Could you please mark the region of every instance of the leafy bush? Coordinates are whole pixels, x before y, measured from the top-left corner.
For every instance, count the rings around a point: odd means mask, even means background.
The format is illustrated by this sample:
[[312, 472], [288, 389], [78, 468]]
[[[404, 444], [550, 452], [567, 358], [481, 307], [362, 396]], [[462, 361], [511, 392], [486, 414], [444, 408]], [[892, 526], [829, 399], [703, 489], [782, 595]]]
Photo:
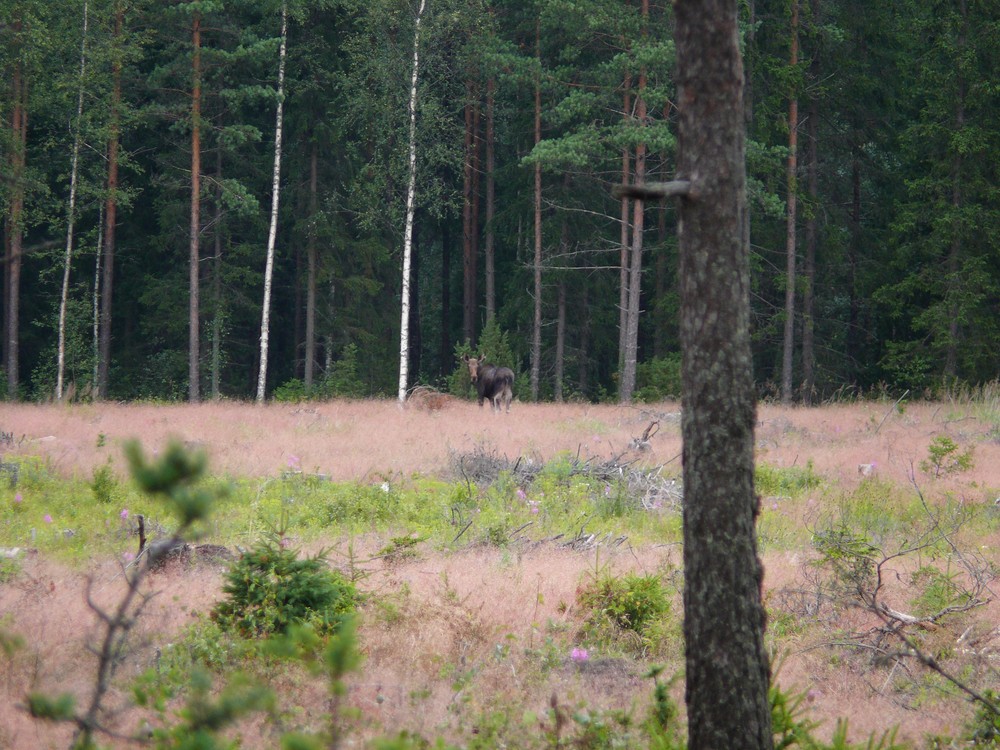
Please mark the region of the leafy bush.
[[636, 373], [636, 400], [643, 402], [649, 402], [681, 398], [681, 353], [674, 353], [661, 358], [655, 357], [648, 361], [637, 364]]
[[304, 382], [298, 378], [294, 378], [277, 387], [273, 393], [273, 399], [278, 402], [289, 403], [297, 403], [307, 400], [310, 396], [310, 391], [306, 387]]
[[323, 555], [300, 559], [296, 551], [285, 546], [284, 534], [274, 530], [233, 564], [227, 573], [223, 590], [227, 598], [213, 609], [212, 617], [223, 629], [234, 630], [247, 638], [285, 633], [292, 624], [309, 623], [321, 634], [336, 633], [346, 615], [354, 611], [358, 597], [355, 586], [343, 576], [328, 567]]
[[640, 575], [632, 573], [617, 577], [605, 572], [599, 572], [590, 582], [577, 592], [577, 603], [589, 613], [588, 622], [589, 629], [595, 634], [608, 625], [619, 631], [626, 631], [643, 637], [669, 612], [670, 604], [667, 590], [659, 575]]

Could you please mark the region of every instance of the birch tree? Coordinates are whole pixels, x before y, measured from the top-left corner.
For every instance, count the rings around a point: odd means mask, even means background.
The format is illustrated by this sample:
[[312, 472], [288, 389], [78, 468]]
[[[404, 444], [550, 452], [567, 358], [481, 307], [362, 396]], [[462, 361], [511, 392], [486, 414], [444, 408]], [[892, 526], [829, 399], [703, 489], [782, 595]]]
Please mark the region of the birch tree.
[[401, 406], [406, 397], [408, 377], [410, 295], [410, 283], [416, 172], [416, 115], [418, 84], [420, 24], [427, 0], [421, 0], [416, 17], [414, 27], [413, 61], [411, 79], [409, 105], [409, 166], [404, 237], [401, 306], [399, 378], [398, 400]]
[[76, 120], [71, 161], [70, 189], [67, 212], [67, 234], [63, 276], [60, 301], [58, 329], [56, 401], [61, 401], [63, 397], [63, 385], [65, 361], [65, 340], [66, 314], [73, 244], [77, 182], [82, 122], [88, 24], [88, 2], [85, 0], [83, 8], [82, 35], [81, 43]]
[[275, 148], [272, 177], [272, 200], [269, 233], [268, 234], [260, 340], [260, 362], [256, 400], [258, 404], [263, 404], [265, 399], [269, 334], [271, 292], [277, 229], [280, 188], [280, 167], [281, 161], [284, 88], [285, 69], [287, 46], [287, 2], [283, 0], [281, 8], [281, 39], [280, 43], [275, 134]]

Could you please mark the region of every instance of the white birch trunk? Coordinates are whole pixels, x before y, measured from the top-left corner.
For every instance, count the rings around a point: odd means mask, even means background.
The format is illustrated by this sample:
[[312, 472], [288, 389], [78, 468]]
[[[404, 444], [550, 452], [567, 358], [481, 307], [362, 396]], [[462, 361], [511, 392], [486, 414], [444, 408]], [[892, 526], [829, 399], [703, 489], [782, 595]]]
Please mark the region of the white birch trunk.
[[416, 118], [420, 23], [425, 8], [426, 0], [421, 0], [415, 21], [413, 59], [411, 82], [409, 111], [410, 115], [409, 134], [409, 172], [407, 196], [403, 257], [401, 308], [400, 356], [398, 401], [401, 406], [405, 401], [408, 381], [408, 365], [410, 298], [410, 282], [413, 224], [415, 197], [416, 155]]
[[266, 261], [260, 344], [260, 363], [257, 395], [256, 399], [258, 404], [263, 404], [265, 399], [269, 334], [269, 320], [270, 304], [280, 191], [280, 165], [282, 149], [282, 127], [285, 65], [287, 42], [287, 2], [282, 2], [282, 20], [277, 98], [275, 141], [275, 150], [272, 186], [272, 202]]
[[58, 330], [56, 400], [61, 401], [63, 397], [63, 386], [65, 366], [65, 336], [69, 281], [72, 256], [77, 182], [80, 145], [80, 135], [83, 107], [83, 92], [86, 57], [86, 46], [88, 27], [88, 1], [84, 1], [79, 80], [78, 87], [77, 117], [73, 143], [70, 188], [67, 222], [67, 235], [59, 315]]

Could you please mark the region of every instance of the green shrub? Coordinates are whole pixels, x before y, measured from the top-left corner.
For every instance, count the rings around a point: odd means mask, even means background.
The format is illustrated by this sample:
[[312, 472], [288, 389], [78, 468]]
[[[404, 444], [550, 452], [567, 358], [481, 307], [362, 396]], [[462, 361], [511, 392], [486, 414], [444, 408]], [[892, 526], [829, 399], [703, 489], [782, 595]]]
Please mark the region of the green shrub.
[[646, 362], [638, 363], [636, 370], [636, 399], [641, 402], [649, 402], [681, 398], [681, 353], [674, 353], [661, 358], [657, 356]]
[[334, 362], [331, 369], [322, 385], [324, 395], [347, 398], [361, 398], [367, 394], [367, 388], [359, 373], [358, 346], [352, 342], [346, 345], [341, 352], [340, 358]]
[[304, 382], [298, 378], [294, 378], [277, 387], [273, 393], [273, 399], [278, 402], [289, 403], [297, 403], [307, 400], [311, 395]]
[[815, 473], [812, 461], [808, 461], [805, 467], [776, 467], [761, 463], [755, 467], [755, 488], [762, 496], [793, 495], [817, 487], [822, 479]]
[[91, 486], [95, 500], [102, 504], [111, 504], [116, 498], [118, 494], [118, 482], [109, 461], [108, 463], [98, 467], [93, 470], [93, 478]]
[[246, 637], [266, 636], [285, 632], [292, 624], [309, 623], [321, 634], [337, 632], [346, 615], [354, 611], [358, 597], [355, 586], [339, 573], [330, 569], [322, 555], [300, 559], [296, 550], [286, 547], [282, 531], [270, 533], [232, 565], [227, 573], [223, 591], [227, 598], [213, 609], [212, 617], [224, 629], [233, 630]]
[[605, 573], [601, 573], [577, 593], [577, 602], [582, 608], [590, 612], [589, 620], [593, 624], [609, 623], [619, 630], [631, 631], [641, 635], [669, 612], [669, 600], [666, 588], [658, 575], [640, 575], [631, 573], [618, 577]]
[[974, 448], [970, 447], [964, 451], [959, 452], [959, 446], [950, 438], [946, 436], [937, 436], [932, 441], [928, 449], [928, 458], [920, 463], [921, 470], [935, 477], [966, 471], [973, 467], [973, 456]]

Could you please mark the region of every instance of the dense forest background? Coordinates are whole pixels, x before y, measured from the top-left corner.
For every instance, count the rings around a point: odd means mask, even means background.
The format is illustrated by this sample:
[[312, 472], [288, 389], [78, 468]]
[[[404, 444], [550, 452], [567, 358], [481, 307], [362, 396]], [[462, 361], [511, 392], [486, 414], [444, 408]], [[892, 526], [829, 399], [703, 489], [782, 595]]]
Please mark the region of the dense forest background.
[[[676, 214], [671, 203], [615, 198], [614, 184], [676, 179], [675, 140], [674, 54], [670, 3], [643, 0], [222, 0], [0, 0], [0, 206], [4, 215], [3, 359], [6, 398], [206, 399], [254, 397], [262, 369], [268, 397], [393, 395], [399, 378], [403, 256], [408, 193], [414, 195], [407, 383], [458, 388], [458, 355], [480, 349], [517, 371], [520, 398], [619, 400], [678, 395]], [[740, 11], [745, 64], [755, 380], [763, 394], [807, 403], [845, 393], [915, 390], [995, 379], [1000, 365], [1000, 4], [979, 0], [747, 0]], [[412, 132], [409, 105], [414, 79], [418, 103]]]

